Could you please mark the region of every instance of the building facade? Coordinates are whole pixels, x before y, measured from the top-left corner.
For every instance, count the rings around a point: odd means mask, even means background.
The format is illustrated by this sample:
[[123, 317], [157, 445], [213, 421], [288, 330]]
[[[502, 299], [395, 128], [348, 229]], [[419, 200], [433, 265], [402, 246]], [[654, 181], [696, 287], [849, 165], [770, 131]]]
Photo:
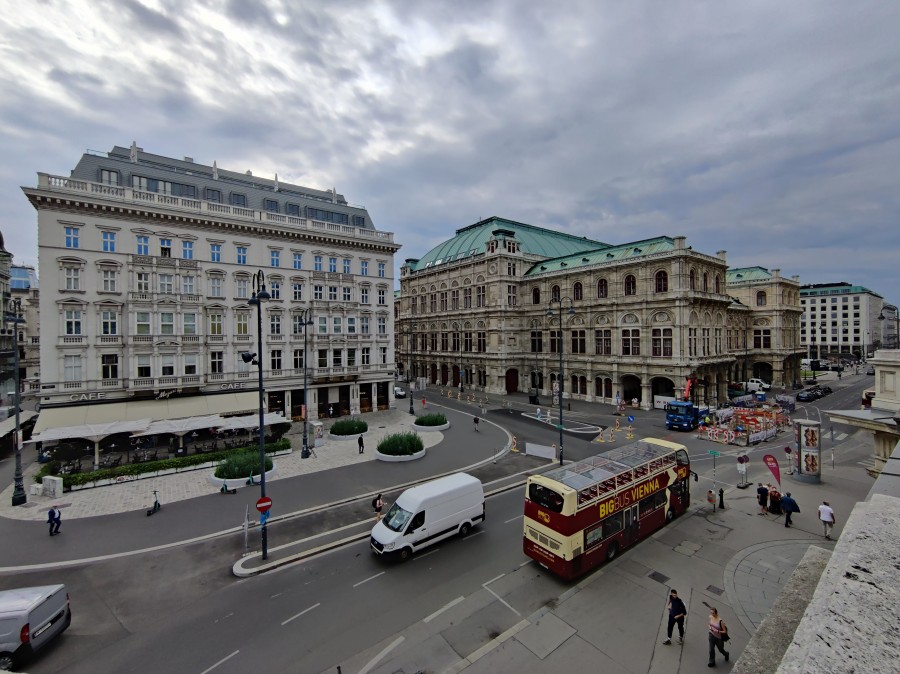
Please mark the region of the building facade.
[[39, 390], [40, 372], [40, 322], [38, 278], [34, 267], [13, 265], [10, 270], [10, 293], [12, 298], [19, 300], [21, 307], [20, 321], [16, 328], [19, 353], [19, 372], [23, 395], [36, 395]]
[[[462, 229], [421, 258], [408, 258], [401, 268], [401, 287], [398, 309], [399, 363], [411, 377], [439, 385], [464, 386], [495, 393], [526, 391], [539, 395], [553, 395], [559, 372], [560, 348], [563, 356], [563, 396], [605, 402], [637, 400], [645, 408], [684, 395], [711, 404], [726, 401], [728, 383], [746, 369], [793, 377], [799, 366], [799, 352], [790, 356], [788, 346], [753, 349], [753, 327], [763, 328], [763, 320], [800, 315], [796, 280], [774, 280], [773, 285], [793, 288], [794, 295], [779, 293], [772, 303], [788, 300], [795, 304], [791, 312], [770, 305], [757, 319], [758, 308], [735, 300], [727, 283], [726, 252], [709, 255], [691, 249], [683, 237], [658, 237], [615, 246], [499, 218], [491, 218]], [[783, 344], [800, 342], [796, 335]]]
[[393, 255], [398, 248], [391, 233], [376, 230], [365, 208], [351, 205], [334, 190], [321, 191], [208, 166], [147, 153], [134, 144], [104, 153], [86, 152], [68, 178], [39, 173], [37, 187], [22, 189], [38, 213], [39, 262], [42, 275], [40, 361], [42, 414], [37, 429], [108, 419], [182, 417], [203, 414], [257, 409], [257, 368], [241, 357], [257, 351], [257, 308], [250, 303], [261, 279], [271, 298], [260, 305], [264, 353], [256, 354], [263, 366], [267, 408], [300, 419], [304, 408], [304, 374], [308, 375], [308, 417], [366, 412], [390, 405], [394, 373], [392, 293]]
[[885, 305], [883, 297], [868, 288], [844, 282], [827, 284], [809, 284], [801, 286], [801, 305], [804, 311], [801, 321], [801, 344], [809, 357], [827, 360], [866, 358], [885, 343], [882, 332], [888, 328], [879, 318]]

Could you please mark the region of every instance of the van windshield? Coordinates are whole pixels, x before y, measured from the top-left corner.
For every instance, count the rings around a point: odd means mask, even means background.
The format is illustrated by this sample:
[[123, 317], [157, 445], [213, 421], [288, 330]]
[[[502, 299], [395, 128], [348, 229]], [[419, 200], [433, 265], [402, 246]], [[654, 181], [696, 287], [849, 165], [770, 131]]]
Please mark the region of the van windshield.
[[412, 513], [403, 509], [394, 503], [382, 520], [385, 526], [390, 529], [397, 532], [404, 530], [408, 521], [410, 520]]

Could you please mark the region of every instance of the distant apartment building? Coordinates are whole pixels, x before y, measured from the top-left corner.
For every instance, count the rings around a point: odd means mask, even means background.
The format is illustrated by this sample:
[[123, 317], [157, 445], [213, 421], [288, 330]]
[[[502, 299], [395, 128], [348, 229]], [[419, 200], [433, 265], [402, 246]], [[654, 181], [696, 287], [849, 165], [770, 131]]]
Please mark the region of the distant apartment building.
[[801, 344], [808, 357], [822, 359], [861, 359], [884, 345], [883, 331], [888, 329], [887, 320], [878, 320], [885, 306], [883, 297], [870, 289], [845, 282], [824, 284], [808, 284], [801, 286], [800, 294], [803, 313], [801, 320]]
[[19, 372], [24, 394], [36, 394], [39, 389], [40, 369], [40, 331], [39, 286], [36, 270], [32, 266], [12, 265], [10, 269], [10, 294], [13, 299], [18, 299], [21, 306], [20, 318], [16, 328], [16, 337], [19, 350]]
[[[37, 429], [120, 419], [164, 419], [215, 413], [236, 413], [257, 409], [257, 368], [242, 359], [242, 354], [257, 352], [257, 307], [250, 303], [262, 273], [270, 299], [262, 303], [262, 362], [267, 408], [298, 419], [307, 403], [310, 417], [366, 412], [390, 405], [394, 372], [392, 292], [393, 256], [398, 247], [391, 233], [376, 229], [366, 208], [352, 205], [334, 190], [318, 190], [198, 163], [152, 154], [134, 145], [105, 152], [86, 152], [68, 177], [38, 173], [37, 186], [22, 188], [37, 212], [41, 277], [40, 394], [42, 410]], [[308, 402], [303, 395], [304, 371], [309, 378]]]
[[[615, 245], [500, 218], [490, 218], [462, 228], [421, 257], [404, 260], [397, 309], [398, 364], [405, 375], [435, 384], [508, 394], [524, 391], [554, 397], [560, 383], [564, 397], [603, 402], [635, 399], [646, 409], [668, 398], [687, 396], [708, 403], [725, 402], [729, 382], [751, 374], [783, 383], [799, 377], [799, 282], [759, 268], [730, 280], [725, 251], [710, 256], [687, 245], [685, 237], [658, 237]], [[767, 293], [764, 305], [756, 304], [759, 292]], [[563, 354], [563, 373], [559, 367], [559, 354]]]

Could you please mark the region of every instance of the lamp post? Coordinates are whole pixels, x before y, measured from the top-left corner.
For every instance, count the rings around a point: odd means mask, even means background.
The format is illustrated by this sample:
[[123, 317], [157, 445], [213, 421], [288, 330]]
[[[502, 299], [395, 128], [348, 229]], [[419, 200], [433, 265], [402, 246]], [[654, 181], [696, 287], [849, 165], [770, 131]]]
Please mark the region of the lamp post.
[[15, 407], [15, 430], [14, 434], [15, 454], [14, 490], [11, 502], [13, 506], [23, 505], [28, 500], [24, 488], [21, 455], [20, 430], [20, 381], [19, 364], [18, 327], [21, 311], [21, 300], [17, 298], [12, 298], [9, 305], [11, 310], [14, 327], [13, 332], [14, 370], [15, 391], [13, 403]]
[[[878, 317], [879, 322], [887, 319], [884, 313], [884, 309], [893, 310], [894, 313], [895, 329], [894, 337], [891, 343], [892, 348], [898, 348], [900, 345], [900, 314], [898, 314], [898, 307], [891, 304], [884, 304], [882, 309]], [[882, 338], [883, 336], [883, 327], [882, 329]], [[885, 345], [887, 347], [886, 342]]]
[[303, 327], [304, 345], [303, 367], [304, 377], [303, 383], [304, 397], [303, 435], [301, 455], [301, 459], [309, 458], [311, 454], [308, 445], [308, 415], [309, 411], [308, 396], [308, 363], [307, 342], [308, 326], [312, 325], [311, 309], [305, 309], [300, 312]]
[[563, 319], [562, 312], [564, 303], [568, 302], [568, 315], [574, 315], [573, 301], [569, 297], [564, 298], [551, 298], [547, 312], [547, 317], [551, 319], [554, 315], [552, 307], [555, 302], [560, 305], [558, 349], [559, 356], [558, 391], [559, 397], [558, 401], [559, 405], [558, 412], [559, 448], [559, 464], [563, 466], [563, 457], [564, 453], [563, 442], [563, 396], [564, 386], [563, 363]]
[[[253, 294], [248, 304], [257, 307], [258, 349], [256, 356], [256, 363], [258, 367], [259, 435], [258, 439], [260, 464], [260, 495], [262, 499], [266, 496], [265, 469], [264, 400], [263, 375], [262, 326], [262, 302], [269, 300], [270, 296], [265, 287], [263, 270], [259, 270], [253, 278]], [[262, 559], [266, 561], [268, 557], [267, 538], [267, 526], [268, 512], [264, 512], [261, 518], [261, 529]], [[249, 354], [242, 354], [246, 363]]]
[[413, 355], [412, 353], [415, 340], [414, 335], [411, 331], [407, 331], [407, 345], [410, 359], [407, 370], [406, 383], [407, 381], [407, 393], [409, 400], [409, 414], [415, 415], [414, 407], [413, 394], [411, 386], [411, 381], [413, 362]]

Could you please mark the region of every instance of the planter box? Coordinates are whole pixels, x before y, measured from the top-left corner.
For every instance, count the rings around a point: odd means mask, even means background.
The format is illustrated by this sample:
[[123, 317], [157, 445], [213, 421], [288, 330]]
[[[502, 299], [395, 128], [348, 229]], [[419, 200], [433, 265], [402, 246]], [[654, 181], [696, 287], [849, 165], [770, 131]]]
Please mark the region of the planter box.
[[407, 462], [423, 458], [427, 454], [427, 449], [424, 449], [420, 452], [406, 456], [397, 456], [382, 454], [375, 450], [375, 456], [376, 460], [387, 462]]
[[357, 441], [357, 438], [361, 435], [365, 436], [365, 433], [359, 433], [348, 435], [336, 435], [329, 432], [328, 436], [330, 440], [339, 441]]
[[418, 432], [427, 432], [444, 431], [450, 429], [450, 422], [446, 422], [448, 423], [442, 425], [436, 426], [421, 426], [414, 423], [413, 425], [413, 429]]
[[[209, 477], [212, 484], [219, 490], [225, 482], [227, 489], [238, 489], [247, 486], [255, 486], [259, 484], [259, 476], [254, 476], [254, 485], [248, 485], [247, 482], [248, 477], [223, 480], [222, 478], [216, 478], [213, 472]], [[273, 466], [271, 470], [267, 471], [264, 476], [268, 482], [274, 474], [277, 467], [273, 461]]]

